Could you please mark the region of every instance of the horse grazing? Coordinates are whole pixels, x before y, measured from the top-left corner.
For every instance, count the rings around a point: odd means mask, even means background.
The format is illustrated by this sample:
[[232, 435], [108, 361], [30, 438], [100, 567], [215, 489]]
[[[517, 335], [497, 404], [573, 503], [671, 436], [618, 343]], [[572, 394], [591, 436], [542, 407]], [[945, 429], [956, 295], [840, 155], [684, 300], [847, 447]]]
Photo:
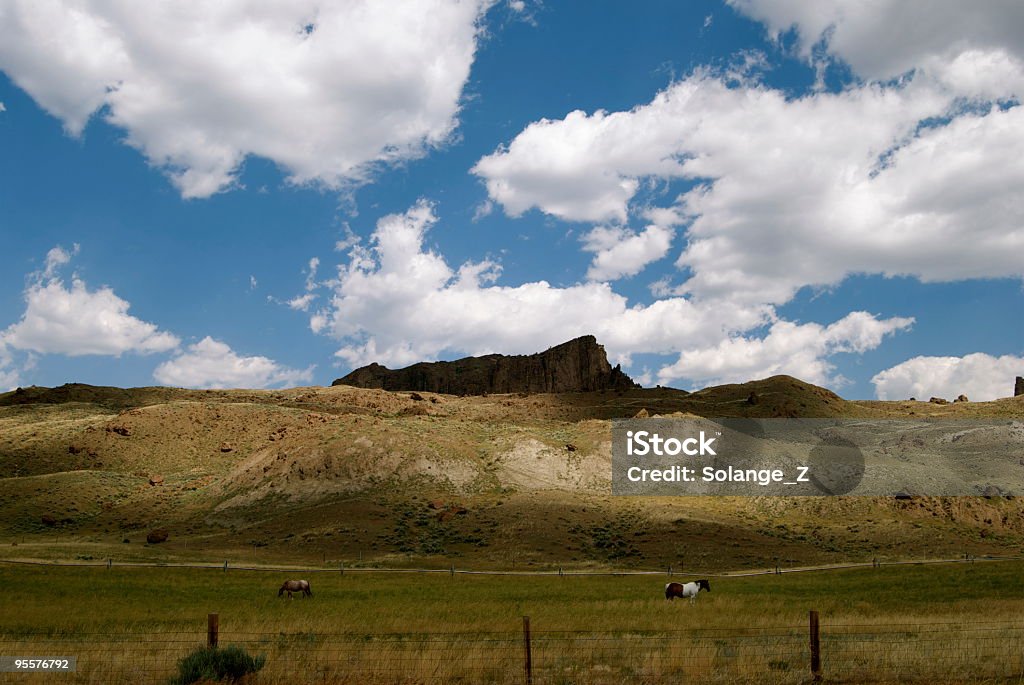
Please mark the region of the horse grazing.
[[281, 597], [286, 591], [288, 594], [288, 598], [292, 600], [292, 592], [300, 592], [305, 596], [312, 596], [312, 594], [309, 582], [305, 580], [289, 580], [284, 582], [279, 591], [278, 596]]
[[665, 594], [666, 600], [672, 600], [677, 597], [680, 598], [689, 598], [690, 602], [694, 603], [700, 590], [711, 591], [709, 582], [705, 578], [697, 581], [684, 584], [673, 582], [666, 584], [665, 589]]

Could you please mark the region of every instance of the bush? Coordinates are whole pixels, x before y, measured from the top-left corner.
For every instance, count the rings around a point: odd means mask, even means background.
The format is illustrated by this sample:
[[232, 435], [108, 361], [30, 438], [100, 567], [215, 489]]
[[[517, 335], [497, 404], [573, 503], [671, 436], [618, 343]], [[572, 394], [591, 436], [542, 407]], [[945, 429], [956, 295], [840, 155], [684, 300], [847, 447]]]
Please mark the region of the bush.
[[224, 648], [201, 647], [180, 660], [178, 666], [178, 676], [171, 681], [172, 685], [189, 685], [201, 680], [225, 680], [234, 681], [250, 673], [255, 673], [264, 667], [266, 656], [251, 657], [244, 648], [237, 646], [229, 646]]

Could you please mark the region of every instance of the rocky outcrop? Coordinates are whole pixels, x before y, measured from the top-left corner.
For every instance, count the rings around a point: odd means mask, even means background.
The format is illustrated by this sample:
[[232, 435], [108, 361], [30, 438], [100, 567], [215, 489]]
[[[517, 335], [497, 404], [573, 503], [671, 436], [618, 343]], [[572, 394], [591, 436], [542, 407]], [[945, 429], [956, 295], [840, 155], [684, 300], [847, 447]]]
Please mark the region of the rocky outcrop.
[[532, 355], [508, 356], [498, 354], [466, 358], [449, 362], [418, 363], [402, 369], [392, 370], [375, 363], [357, 369], [332, 384], [398, 391], [421, 391], [460, 395], [482, 395], [492, 393], [553, 393], [633, 388], [638, 386], [618, 366], [612, 367], [609, 363], [604, 349], [593, 336], [584, 336]]
[[1014, 396], [1019, 396], [1024, 395], [1024, 377], [1017, 376], [1015, 382]]

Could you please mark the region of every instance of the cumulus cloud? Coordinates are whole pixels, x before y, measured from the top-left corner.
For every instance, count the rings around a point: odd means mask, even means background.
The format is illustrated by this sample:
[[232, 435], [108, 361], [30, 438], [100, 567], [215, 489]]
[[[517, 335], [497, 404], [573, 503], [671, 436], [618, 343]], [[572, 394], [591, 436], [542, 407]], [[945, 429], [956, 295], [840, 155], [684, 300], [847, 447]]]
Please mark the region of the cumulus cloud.
[[[811, 60], [819, 47], [850, 66], [855, 72], [868, 79], [883, 80], [916, 69], [924, 69], [943, 74], [952, 67], [959, 56], [967, 52], [1005, 53], [1020, 58], [1024, 55], [1024, 6], [1014, 0], [997, 0], [976, 4], [967, 4], [953, 0], [882, 0], [871, 2], [855, 0], [821, 0], [812, 3], [792, 2], [788, 0], [726, 0], [737, 10], [764, 24], [772, 34], [779, 35], [795, 28], [798, 53]], [[974, 78], [985, 78], [979, 72]]]
[[637, 274], [649, 264], [664, 257], [670, 248], [673, 236], [673, 229], [652, 224], [639, 233], [620, 227], [596, 227], [582, 237], [584, 251], [596, 253], [587, 272], [587, 278], [592, 280], [607, 281]]
[[60, 268], [68, 264], [77, 250], [69, 252], [58, 246], [50, 250], [43, 270], [33, 275], [24, 294], [26, 309], [20, 320], [0, 333], [0, 343], [16, 349], [41, 353], [56, 353], [70, 356], [101, 355], [119, 356], [125, 353], [147, 354], [167, 351], [176, 348], [180, 342], [177, 337], [129, 314], [130, 304], [105, 286], [92, 291], [78, 276], [73, 276], [69, 287], [58, 274]]
[[[632, 305], [605, 282], [592, 282], [557, 288], [542, 280], [513, 286], [497, 285], [501, 267], [493, 262], [468, 262], [455, 269], [441, 256], [423, 247], [425, 233], [438, 221], [431, 204], [422, 200], [404, 213], [381, 217], [367, 247], [354, 247], [332, 284], [331, 304], [311, 314], [311, 328], [342, 341], [337, 357], [353, 367], [375, 361], [395, 368], [445, 354], [530, 353], [584, 334], [595, 334], [613, 360], [628, 362], [630, 353], [685, 354], [669, 373], [661, 372], [658, 378], [708, 378], [729, 374], [744, 364], [744, 351], [718, 350], [721, 357], [736, 357], [719, 363], [714, 374], [694, 365], [692, 370], [681, 361], [708, 349], [717, 350], [721, 341], [771, 323], [775, 337], [758, 354], [759, 363], [747, 367], [797, 373], [806, 367], [814, 370], [813, 380], [835, 381], [823, 357], [842, 351], [860, 352], [878, 345], [884, 335], [910, 325], [907, 319], [878, 320], [867, 314], [857, 312], [830, 326], [779, 323], [771, 306], [726, 302], [701, 302], [682, 297], [661, 298], [648, 305]], [[784, 336], [789, 340], [785, 345], [775, 343]], [[797, 367], [791, 360], [798, 359], [805, 366]], [[787, 332], [794, 326], [801, 335]]]
[[744, 382], [779, 374], [788, 374], [814, 384], [841, 387], [847, 380], [834, 374], [834, 366], [827, 358], [839, 352], [863, 353], [878, 346], [884, 337], [908, 328], [913, 324], [913, 319], [897, 317], [881, 320], [865, 312], [854, 312], [826, 327], [816, 323], [798, 324], [784, 320], [774, 323], [763, 338], [735, 336], [707, 348], [682, 351], [677, 362], [661, 369], [657, 375], [662, 384], [683, 378], [705, 385]]
[[876, 374], [872, 379], [877, 397], [883, 400], [898, 400], [910, 398], [927, 399], [933, 396], [951, 399], [963, 394], [976, 401], [985, 401], [1012, 396], [1015, 376], [1024, 375], [1024, 357], [1009, 355], [997, 357], [982, 353], [975, 353], [959, 357], [954, 356], [942, 357], [918, 356]]
[[337, 356], [353, 366], [375, 361], [395, 366], [436, 357], [447, 350], [476, 354], [496, 352], [525, 353], [584, 334], [596, 334], [614, 356], [638, 349], [665, 352], [673, 350], [680, 340], [711, 341], [735, 326], [752, 327], [764, 322], [771, 312], [762, 307], [742, 307], [728, 312], [712, 307], [701, 308], [682, 298], [632, 307], [606, 284], [594, 282], [559, 288], [541, 280], [508, 287], [494, 284], [501, 267], [492, 261], [468, 262], [454, 270], [443, 257], [423, 247], [424, 235], [438, 221], [431, 203], [421, 201], [404, 213], [381, 217], [367, 247], [353, 247], [347, 263], [341, 264], [332, 286], [331, 304], [311, 316], [311, 327], [345, 341]]
[[0, 68], [76, 136], [97, 111], [128, 133], [126, 141], [169, 175], [184, 197], [205, 197], [233, 186], [242, 159], [252, 154], [278, 163], [295, 183], [315, 182], [331, 188], [365, 181], [374, 166], [413, 158], [446, 141], [457, 124], [461, 95], [475, 55], [481, 17], [489, 2], [448, 0], [324, 3], [313, 0], [258, 2], [242, 0], [194, 4], [166, 0], [142, 3], [89, 0], [15, 0], [0, 7]]
[[311, 382], [313, 367], [302, 370], [290, 369], [264, 356], [241, 356], [234, 352], [229, 345], [208, 336], [173, 358], [160, 364], [155, 370], [153, 376], [159, 382], [168, 386], [195, 388], [264, 388], [274, 386], [291, 386]]
[[482, 159], [473, 170], [484, 178], [490, 197], [514, 217], [532, 206], [564, 219], [625, 221], [639, 183], [647, 177], [688, 179], [698, 184], [680, 197], [676, 209], [688, 219], [687, 244], [677, 263], [692, 274], [682, 291], [701, 297], [739, 297], [776, 304], [788, 301], [800, 287], [833, 285], [852, 273], [914, 275], [925, 281], [1021, 276], [1024, 264], [1016, 255], [1024, 251], [1024, 205], [1016, 190], [1024, 181], [1024, 107], [964, 108], [958, 94], [925, 77], [894, 86], [868, 84], [835, 93], [813, 93], [797, 99], [761, 85], [733, 87], [714, 75], [698, 72], [658, 94], [651, 103], [623, 112], [572, 113], [560, 121], [542, 120], [527, 127], [509, 145]]

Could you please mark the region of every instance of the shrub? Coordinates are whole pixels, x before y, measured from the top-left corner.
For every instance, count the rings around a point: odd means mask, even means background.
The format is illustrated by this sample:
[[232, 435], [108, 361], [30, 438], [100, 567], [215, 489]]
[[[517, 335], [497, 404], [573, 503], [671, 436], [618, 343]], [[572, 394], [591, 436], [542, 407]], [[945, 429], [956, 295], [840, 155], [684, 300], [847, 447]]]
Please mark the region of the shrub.
[[178, 676], [171, 681], [172, 685], [189, 685], [201, 680], [225, 680], [234, 681], [250, 673], [254, 673], [263, 668], [266, 659], [265, 655], [253, 657], [241, 646], [229, 646], [224, 648], [216, 648], [204, 647], [197, 649], [178, 662]]

